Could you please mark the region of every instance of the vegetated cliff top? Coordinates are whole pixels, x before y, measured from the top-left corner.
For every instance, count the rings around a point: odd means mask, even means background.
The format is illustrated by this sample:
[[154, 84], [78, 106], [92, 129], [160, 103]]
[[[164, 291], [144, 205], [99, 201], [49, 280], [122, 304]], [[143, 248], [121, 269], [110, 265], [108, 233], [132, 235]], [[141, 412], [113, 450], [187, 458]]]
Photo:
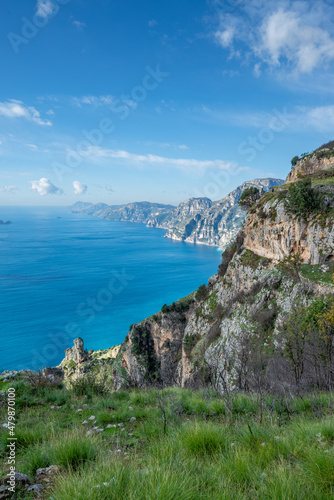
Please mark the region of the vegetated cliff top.
[[307, 176], [312, 177], [316, 177], [321, 171], [323, 176], [329, 171], [334, 168], [334, 141], [330, 141], [315, 150], [311, 153], [304, 153], [301, 157], [295, 156], [291, 162], [293, 167], [287, 178], [286, 182], [290, 183]]

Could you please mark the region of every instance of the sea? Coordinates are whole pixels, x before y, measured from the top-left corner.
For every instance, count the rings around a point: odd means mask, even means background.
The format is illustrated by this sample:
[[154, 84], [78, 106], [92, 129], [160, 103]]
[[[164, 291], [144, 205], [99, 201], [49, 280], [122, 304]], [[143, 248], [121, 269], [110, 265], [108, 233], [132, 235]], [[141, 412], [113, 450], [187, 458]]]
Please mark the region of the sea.
[[109, 221], [81, 214], [72, 214], [68, 207], [0, 207], [0, 219], [13, 221], [11, 225], [0, 225], [0, 339], [1, 343], [0, 370], [42, 369], [47, 366], [57, 366], [64, 357], [64, 350], [73, 345], [73, 339], [79, 336], [84, 339], [86, 349], [100, 350], [120, 344], [125, 338], [131, 324], [139, 322], [160, 310], [164, 304], [169, 304], [189, 294], [215, 274], [221, 259], [221, 252], [217, 248], [174, 241], [164, 238], [165, 230], [149, 228], [142, 224]]

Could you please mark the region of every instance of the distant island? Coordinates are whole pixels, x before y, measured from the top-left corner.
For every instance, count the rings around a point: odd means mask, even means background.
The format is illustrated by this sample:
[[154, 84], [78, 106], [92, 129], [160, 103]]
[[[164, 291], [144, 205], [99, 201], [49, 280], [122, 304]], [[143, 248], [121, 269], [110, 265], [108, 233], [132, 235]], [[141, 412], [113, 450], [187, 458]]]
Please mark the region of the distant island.
[[13, 223], [10, 221], [6, 221], [0, 220], [0, 225], [8, 225]]

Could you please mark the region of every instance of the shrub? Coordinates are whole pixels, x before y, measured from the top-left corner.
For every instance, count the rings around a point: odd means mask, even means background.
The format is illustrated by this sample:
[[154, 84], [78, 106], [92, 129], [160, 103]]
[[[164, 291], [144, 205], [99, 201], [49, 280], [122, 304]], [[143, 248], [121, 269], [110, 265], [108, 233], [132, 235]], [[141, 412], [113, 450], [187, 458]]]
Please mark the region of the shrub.
[[236, 253], [241, 249], [244, 241], [244, 234], [241, 230], [237, 236], [235, 240], [227, 247], [222, 256], [222, 263], [219, 265], [218, 272], [219, 277], [224, 277], [228, 268], [229, 264], [233, 258]]
[[202, 284], [197, 291], [195, 296], [196, 298], [196, 300], [200, 300], [204, 299], [207, 295], [207, 286], [204, 284]]
[[239, 203], [241, 206], [250, 207], [260, 198], [261, 194], [258, 188], [253, 186], [250, 187], [245, 189], [242, 194], [240, 198]]
[[299, 158], [300, 157], [296, 156], [291, 160], [291, 165], [294, 166], [296, 165], [299, 160]]
[[298, 216], [305, 216], [309, 215], [313, 212], [317, 211], [321, 208], [322, 200], [321, 194], [312, 187], [311, 181], [308, 177], [302, 180], [292, 184], [289, 188], [289, 193], [286, 202], [286, 206], [288, 210]]
[[152, 381], [157, 381], [159, 378], [158, 372], [159, 370], [159, 364], [157, 360], [155, 351], [154, 346], [154, 342], [150, 330], [143, 325], [138, 324], [133, 328], [132, 337], [132, 350], [133, 354], [139, 357], [144, 366], [146, 370], [145, 376], [147, 380]]
[[76, 396], [82, 396], [92, 394], [99, 394], [101, 395], [106, 393], [109, 388], [107, 382], [105, 378], [98, 379], [97, 374], [89, 373], [84, 375], [70, 381], [69, 386]]
[[193, 298], [188, 298], [180, 300], [178, 302], [174, 302], [170, 305], [164, 304], [161, 310], [162, 314], [166, 314], [170, 312], [183, 313], [189, 310], [190, 306], [193, 304], [194, 300]]
[[33, 388], [38, 389], [42, 388], [49, 387], [57, 388], [61, 386], [63, 381], [63, 377], [59, 374], [53, 375], [47, 375], [42, 372], [32, 372], [32, 373], [28, 375], [27, 380], [28, 382]]

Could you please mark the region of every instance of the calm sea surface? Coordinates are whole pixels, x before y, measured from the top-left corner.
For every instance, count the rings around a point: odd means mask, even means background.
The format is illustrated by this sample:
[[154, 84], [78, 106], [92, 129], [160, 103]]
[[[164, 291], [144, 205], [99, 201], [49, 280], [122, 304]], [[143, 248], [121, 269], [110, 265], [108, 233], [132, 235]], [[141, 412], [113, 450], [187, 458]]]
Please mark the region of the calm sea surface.
[[0, 219], [13, 221], [10, 226], [0, 225], [0, 325], [1, 345], [0, 372], [5, 369], [41, 368], [56, 365], [64, 358], [64, 349], [71, 346], [73, 338], [81, 335], [87, 349], [103, 349], [123, 342], [131, 324], [139, 321], [161, 309], [164, 303], [170, 303], [190, 293], [216, 272], [221, 259], [221, 253], [215, 248], [176, 242], [163, 238], [164, 230], [148, 228], [141, 224], [125, 223], [115, 223], [90, 216], [71, 214], [64, 208], [24, 208], [0, 207]]

